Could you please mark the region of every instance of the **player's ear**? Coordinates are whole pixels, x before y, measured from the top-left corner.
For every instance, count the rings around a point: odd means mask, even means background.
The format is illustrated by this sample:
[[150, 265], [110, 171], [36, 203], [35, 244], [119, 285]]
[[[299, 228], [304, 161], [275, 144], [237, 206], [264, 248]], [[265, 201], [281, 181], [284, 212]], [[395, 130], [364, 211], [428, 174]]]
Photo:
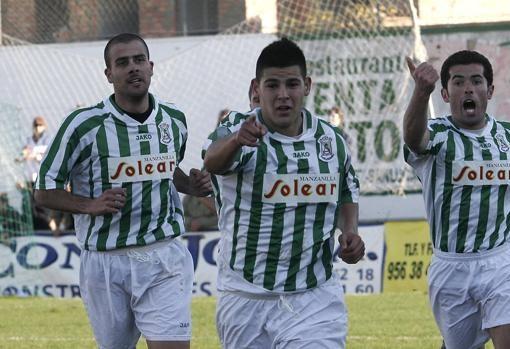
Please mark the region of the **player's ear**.
[[108, 66], [106, 69], [105, 67], [104, 73], [107, 78], [107, 79], [109, 83], [113, 83], [113, 80], [111, 76], [111, 70]]
[[312, 83], [311, 77], [307, 76], [304, 80], [305, 92], [305, 96], [308, 96], [310, 92]]
[[487, 98], [490, 99], [491, 99], [494, 91], [494, 85], [490, 85], [488, 88], [487, 94]]
[[441, 95], [444, 101], [444, 102], [449, 103], [449, 95], [447, 89], [443, 88], [441, 90]]
[[154, 65], [153, 61], [149, 61], [150, 67], [151, 65], [150, 71], [151, 71], [150, 75], [153, 76], [153, 71]]

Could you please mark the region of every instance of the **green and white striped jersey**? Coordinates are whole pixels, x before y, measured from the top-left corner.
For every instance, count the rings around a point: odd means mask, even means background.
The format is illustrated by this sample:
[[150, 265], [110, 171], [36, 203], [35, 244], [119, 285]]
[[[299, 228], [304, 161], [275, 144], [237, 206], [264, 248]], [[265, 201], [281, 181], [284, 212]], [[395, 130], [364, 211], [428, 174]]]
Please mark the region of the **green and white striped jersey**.
[[404, 147], [405, 160], [414, 168], [423, 186], [423, 194], [434, 247], [446, 252], [461, 253], [474, 252], [491, 249], [507, 242], [510, 228], [510, 194], [508, 187], [510, 180], [510, 123], [497, 121], [487, 115], [487, 125], [482, 134], [477, 136], [457, 128], [452, 122], [452, 117], [448, 117], [429, 120], [430, 141], [424, 154], [416, 154], [410, 151], [408, 147]]
[[159, 101], [151, 94], [152, 113], [144, 123], [140, 123], [127, 115], [116, 105], [113, 96], [92, 107], [75, 111], [65, 119], [43, 159], [36, 185], [37, 189], [64, 189], [67, 183], [71, 184], [72, 194], [96, 199], [107, 189], [118, 187], [125, 188], [127, 195], [126, 204], [119, 213], [93, 217], [85, 214], [74, 214], [76, 234], [83, 249], [102, 251], [149, 244], [167, 237], [177, 236], [184, 232], [183, 215], [181, 203], [172, 181], [174, 170], [184, 156], [187, 133], [185, 115], [173, 105]]
[[[303, 133], [297, 137], [289, 137], [270, 131], [261, 139], [258, 147], [242, 147], [229, 171], [221, 176], [217, 176], [219, 193], [219, 227], [222, 235], [218, 260], [219, 268], [218, 289], [258, 293], [272, 292], [279, 293], [300, 291], [316, 287], [330, 278], [332, 271], [334, 233], [340, 204], [358, 202], [359, 184], [352, 166], [350, 153], [337, 128], [303, 110]], [[263, 123], [260, 108], [246, 114], [233, 112], [228, 115], [204, 145], [204, 151], [215, 140], [240, 129], [243, 122], [254, 113], [259, 122]]]

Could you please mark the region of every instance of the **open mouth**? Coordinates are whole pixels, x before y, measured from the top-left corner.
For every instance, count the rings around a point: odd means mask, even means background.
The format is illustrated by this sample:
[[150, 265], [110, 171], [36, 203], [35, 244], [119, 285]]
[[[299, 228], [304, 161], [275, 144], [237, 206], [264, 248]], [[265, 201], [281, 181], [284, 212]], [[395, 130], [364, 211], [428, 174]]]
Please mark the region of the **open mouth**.
[[291, 110], [291, 107], [289, 106], [280, 106], [276, 108], [277, 110], [282, 112], [286, 112]]
[[143, 81], [139, 78], [130, 78], [132, 79], [128, 79], [128, 83], [140, 83]]
[[476, 107], [476, 104], [474, 100], [468, 99], [463, 102], [463, 109], [468, 112], [474, 112]]

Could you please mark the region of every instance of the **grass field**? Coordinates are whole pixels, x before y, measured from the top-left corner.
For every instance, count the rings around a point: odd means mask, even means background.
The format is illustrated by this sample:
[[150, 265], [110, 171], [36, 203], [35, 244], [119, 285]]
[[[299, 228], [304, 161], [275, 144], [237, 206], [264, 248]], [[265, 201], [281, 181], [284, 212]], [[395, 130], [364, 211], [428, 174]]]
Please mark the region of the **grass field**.
[[[364, 296], [347, 296], [349, 312], [349, 329], [347, 341], [347, 349], [440, 349], [441, 338], [435, 326], [427, 301], [427, 296], [421, 293], [407, 293]], [[51, 349], [77, 349], [96, 348], [83, 306], [80, 300], [68, 300], [45, 298], [0, 298], [0, 349], [34, 349], [38, 348]], [[220, 347], [215, 331], [214, 318], [215, 298], [194, 298], [193, 303], [193, 328], [192, 349], [215, 349]], [[137, 349], [146, 348], [145, 342], [141, 340]], [[491, 344], [486, 349], [493, 348]]]

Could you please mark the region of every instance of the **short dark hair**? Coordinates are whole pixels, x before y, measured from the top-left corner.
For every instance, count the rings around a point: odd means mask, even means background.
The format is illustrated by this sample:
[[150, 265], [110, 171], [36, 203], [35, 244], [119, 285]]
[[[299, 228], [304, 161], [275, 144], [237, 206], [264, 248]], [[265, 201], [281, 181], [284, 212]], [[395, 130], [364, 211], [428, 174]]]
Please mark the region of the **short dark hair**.
[[493, 71], [492, 66], [489, 60], [483, 55], [476, 51], [468, 50], [463, 50], [454, 53], [447, 58], [444, 62], [442, 66], [440, 75], [441, 77], [441, 83], [443, 88], [447, 89], [448, 80], [450, 79], [450, 73], [449, 71], [451, 67], [457, 65], [480, 64], [483, 66], [483, 74], [489, 86], [491, 86], [493, 82]]
[[264, 48], [258, 58], [256, 66], [256, 79], [260, 81], [264, 68], [276, 67], [280, 68], [298, 65], [301, 71], [303, 78], [307, 76], [306, 60], [303, 52], [296, 43], [284, 37], [279, 40], [273, 42]]
[[145, 47], [147, 54], [147, 59], [149, 59], [149, 50], [147, 45], [143, 38], [136, 34], [132, 33], [121, 33], [111, 38], [106, 45], [104, 51], [104, 60], [107, 67], [109, 67], [110, 66], [109, 61], [109, 55], [111, 47], [116, 44], [121, 43], [128, 43], [137, 40], [142, 42]]

